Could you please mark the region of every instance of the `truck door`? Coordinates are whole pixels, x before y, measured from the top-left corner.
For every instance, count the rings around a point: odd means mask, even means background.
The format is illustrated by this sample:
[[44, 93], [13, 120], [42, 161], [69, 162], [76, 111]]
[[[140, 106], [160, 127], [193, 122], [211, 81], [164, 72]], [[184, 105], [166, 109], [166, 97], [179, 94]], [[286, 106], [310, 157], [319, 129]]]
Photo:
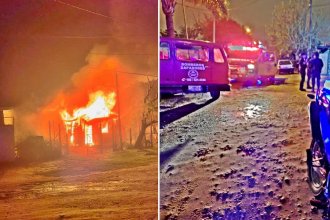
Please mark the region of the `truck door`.
[[228, 64], [225, 58], [225, 55], [223, 51], [219, 48], [215, 47], [212, 52], [213, 56], [212, 72], [212, 83], [217, 84], [227, 84], [229, 83], [228, 76]]

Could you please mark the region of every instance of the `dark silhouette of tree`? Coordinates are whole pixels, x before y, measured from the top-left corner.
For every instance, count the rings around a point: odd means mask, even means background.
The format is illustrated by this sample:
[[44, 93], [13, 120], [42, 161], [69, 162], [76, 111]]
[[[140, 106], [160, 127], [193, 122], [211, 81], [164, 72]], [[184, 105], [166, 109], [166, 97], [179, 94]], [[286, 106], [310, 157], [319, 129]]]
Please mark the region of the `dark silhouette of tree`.
[[144, 100], [144, 110], [141, 121], [141, 128], [138, 136], [134, 145], [137, 148], [142, 148], [147, 143], [144, 143], [145, 139], [146, 130], [148, 127], [158, 123], [158, 81], [156, 80], [151, 80], [153, 81], [148, 81], [148, 82], [145, 87], [146, 87], [146, 94]]
[[166, 21], [167, 33], [168, 37], [173, 37], [175, 36], [174, 31], [174, 25], [173, 18], [175, 9], [176, 1], [177, 0], [162, 0], [162, 8], [164, 15], [165, 13]]
[[[231, 19], [223, 18], [216, 21], [215, 26], [216, 24], [216, 43], [222, 44], [235, 43], [251, 43], [253, 39], [251, 35], [247, 33], [242, 25]], [[211, 41], [213, 33], [213, 18], [206, 17], [202, 20], [197, 20], [193, 26], [188, 28], [188, 32], [191, 39], [195, 39]], [[184, 27], [181, 27], [179, 32], [178, 37], [185, 38], [185, 31]]]
[[272, 23], [266, 27], [266, 31], [269, 37], [270, 42], [271, 46], [275, 48], [277, 52], [286, 51], [303, 51], [308, 49], [309, 45], [309, 39], [312, 38], [312, 48], [316, 48], [317, 44], [321, 41], [320, 36], [326, 32], [329, 37], [329, 27], [325, 15], [327, 14], [319, 10], [313, 13], [313, 22], [311, 27], [308, 26], [308, 16], [309, 12], [308, 5], [305, 1], [288, 0], [275, 5], [273, 12]]
[[[228, 15], [228, 7], [229, 1], [227, 0], [188, 0], [186, 1], [191, 2], [197, 5], [200, 4], [204, 5], [207, 8], [212, 12], [213, 16], [217, 19]], [[176, 2], [176, 0], [161, 0], [162, 4], [162, 10], [165, 15], [166, 19], [167, 35], [169, 37], [175, 37], [174, 25], [173, 18], [175, 10]]]

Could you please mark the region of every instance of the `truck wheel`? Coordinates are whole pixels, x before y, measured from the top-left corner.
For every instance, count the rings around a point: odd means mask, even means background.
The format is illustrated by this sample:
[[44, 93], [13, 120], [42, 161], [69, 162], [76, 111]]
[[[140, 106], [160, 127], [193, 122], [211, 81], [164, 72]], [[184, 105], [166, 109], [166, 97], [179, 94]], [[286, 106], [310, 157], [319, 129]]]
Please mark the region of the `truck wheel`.
[[325, 188], [327, 178], [326, 161], [322, 145], [323, 144], [321, 140], [313, 139], [311, 144], [310, 149], [307, 150], [307, 160], [308, 170], [309, 186], [314, 195], [314, 196], [318, 196], [322, 195]]
[[211, 92], [210, 90], [210, 94], [212, 98], [213, 99], [218, 99], [220, 96], [220, 90], [212, 90]]

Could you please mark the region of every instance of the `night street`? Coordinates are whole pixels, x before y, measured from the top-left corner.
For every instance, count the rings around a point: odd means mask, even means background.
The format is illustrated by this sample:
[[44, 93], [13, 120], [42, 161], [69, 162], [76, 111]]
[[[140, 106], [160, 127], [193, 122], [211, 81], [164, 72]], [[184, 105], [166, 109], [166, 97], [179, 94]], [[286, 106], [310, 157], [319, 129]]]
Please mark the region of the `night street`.
[[117, 152], [98, 154], [89, 153], [87, 157], [71, 155], [55, 161], [40, 163], [32, 163], [28, 165], [20, 166], [1, 167], [0, 172], [0, 207], [1, 219], [149, 219], [147, 220], [157, 219], [157, 190], [158, 186], [157, 177], [157, 148], [151, 150], [127, 150], [123, 152]]
[[[234, 89], [230, 92], [223, 92], [218, 100], [164, 127], [160, 132], [161, 140], [160, 146], [161, 156], [161, 195], [160, 199], [161, 219], [292, 219], [320, 219], [321, 214], [312, 214], [310, 203], [312, 197], [307, 182], [306, 148], [310, 145], [311, 138], [309, 125], [308, 108], [309, 99], [306, 92], [299, 91], [299, 74], [288, 75], [285, 84], [265, 87], [257, 87]], [[174, 100], [163, 100], [160, 105], [165, 106]], [[196, 96], [191, 95], [195, 101]]]

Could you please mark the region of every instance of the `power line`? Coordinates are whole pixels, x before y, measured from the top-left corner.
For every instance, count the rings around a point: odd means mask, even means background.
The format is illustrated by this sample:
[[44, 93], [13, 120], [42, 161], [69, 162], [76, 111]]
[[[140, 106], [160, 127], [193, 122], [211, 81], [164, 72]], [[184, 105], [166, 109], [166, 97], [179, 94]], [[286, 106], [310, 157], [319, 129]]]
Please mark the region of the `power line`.
[[76, 5], [71, 4], [60, 0], [53, 0], [54, 2], [62, 4], [75, 9], [85, 12], [101, 17], [108, 19], [112, 21], [120, 21], [126, 24], [134, 24], [133, 22], [129, 21], [122, 20], [116, 19], [114, 19], [114, 18], [104, 14], [87, 9], [80, 7]]
[[71, 7], [85, 12], [96, 15], [102, 17], [107, 18], [112, 20], [112, 18], [108, 16], [97, 12], [82, 8], [78, 6], [74, 5], [58, 0], [54, 0], [54, 2], [55, 2]]

